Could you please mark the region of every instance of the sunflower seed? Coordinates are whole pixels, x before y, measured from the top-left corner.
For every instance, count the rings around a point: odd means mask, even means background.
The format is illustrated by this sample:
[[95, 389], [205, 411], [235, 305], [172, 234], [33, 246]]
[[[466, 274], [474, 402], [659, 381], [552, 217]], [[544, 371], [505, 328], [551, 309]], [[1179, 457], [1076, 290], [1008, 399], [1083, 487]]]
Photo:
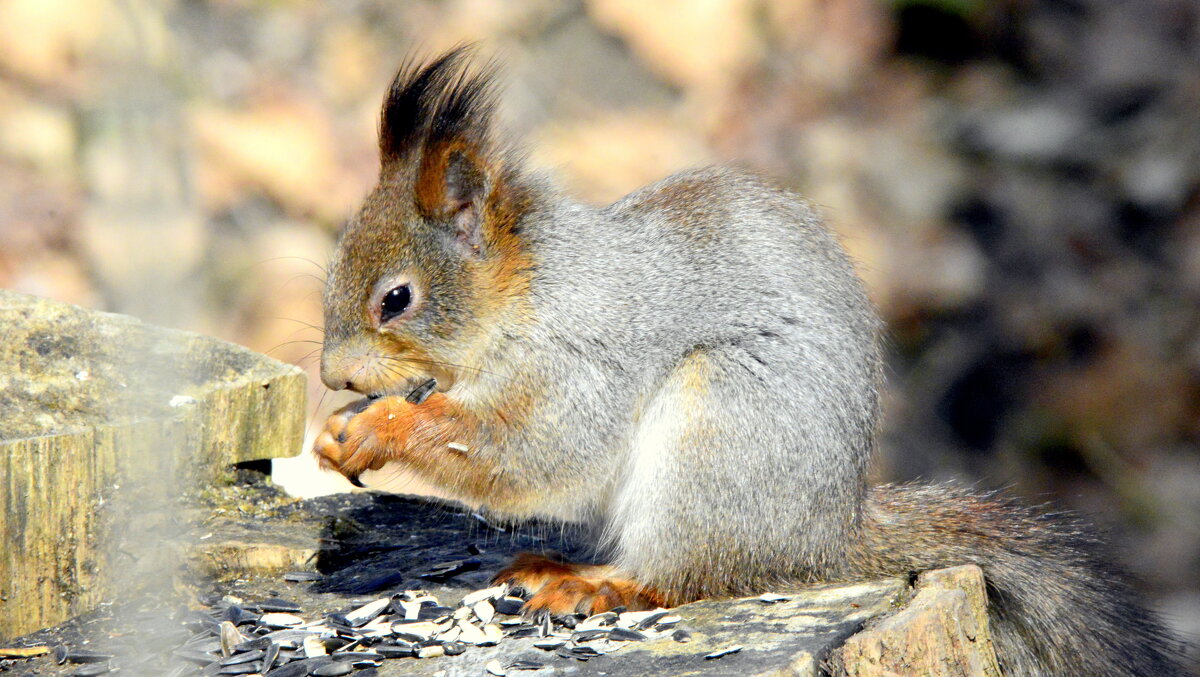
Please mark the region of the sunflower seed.
[[764, 593], [756, 599], [765, 604], [773, 604], [789, 600], [789, 597], [772, 593]]
[[505, 677], [508, 673], [499, 660], [493, 659], [485, 664], [485, 668], [488, 673], [496, 677]]
[[284, 573], [283, 579], [288, 582], [311, 582], [323, 580], [324, 576], [321, 574], [316, 572], [298, 571]]

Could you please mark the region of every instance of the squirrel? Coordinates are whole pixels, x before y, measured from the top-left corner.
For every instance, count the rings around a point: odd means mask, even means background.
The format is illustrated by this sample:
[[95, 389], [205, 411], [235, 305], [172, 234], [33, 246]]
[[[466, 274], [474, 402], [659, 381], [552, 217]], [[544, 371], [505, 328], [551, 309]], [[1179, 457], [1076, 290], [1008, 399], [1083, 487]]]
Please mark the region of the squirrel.
[[704, 598], [758, 594], [777, 585], [859, 580], [971, 563], [985, 571], [996, 651], [1006, 675], [1182, 675], [1180, 650], [1077, 517], [1040, 511], [997, 493], [978, 493], [946, 484], [868, 486], [866, 477], [881, 413], [881, 321], [840, 242], [810, 204], [743, 171], [712, 167], [679, 173], [598, 209], [569, 198], [544, 175], [526, 170], [518, 149], [493, 130], [496, 66], [472, 67], [469, 48], [459, 47], [429, 62], [403, 65], [386, 94], [379, 130], [381, 168], [377, 185], [342, 231], [328, 271], [321, 376], [326, 386], [367, 396], [330, 416], [313, 449], [321, 465], [351, 477], [394, 461], [454, 495], [509, 519], [548, 518], [589, 527], [603, 564], [575, 564], [524, 553], [495, 578], [526, 590], [528, 612], [566, 613], [673, 606]]

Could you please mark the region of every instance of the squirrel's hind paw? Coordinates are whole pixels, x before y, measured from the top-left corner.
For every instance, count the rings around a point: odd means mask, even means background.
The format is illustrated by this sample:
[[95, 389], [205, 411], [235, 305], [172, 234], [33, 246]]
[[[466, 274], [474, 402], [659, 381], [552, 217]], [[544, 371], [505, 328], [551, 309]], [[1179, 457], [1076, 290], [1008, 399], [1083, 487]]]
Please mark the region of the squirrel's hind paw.
[[516, 557], [513, 562], [495, 577], [495, 582], [523, 589], [531, 595], [524, 608], [526, 614], [545, 612], [558, 615], [577, 613], [595, 614], [623, 606], [630, 610], [654, 609], [665, 605], [664, 596], [657, 591], [620, 575], [613, 567], [564, 563], [534, 554], [524, 553]]

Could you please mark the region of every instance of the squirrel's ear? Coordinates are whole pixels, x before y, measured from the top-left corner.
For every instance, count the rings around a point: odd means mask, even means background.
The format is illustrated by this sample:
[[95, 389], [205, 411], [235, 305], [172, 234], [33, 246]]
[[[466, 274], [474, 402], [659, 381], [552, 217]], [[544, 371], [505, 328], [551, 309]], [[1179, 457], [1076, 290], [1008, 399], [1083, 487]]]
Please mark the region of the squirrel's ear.
[[452, 224], [457, 240], [471, 252], [479, 253], [488, 237], [485, 229], [489, 220], [488, 210], [505, 200], [503, 195], [493, 198], [506, 190], [503, 177], [513, 173], [494, 142], [490, 128], [494, 106], [494, 64], [473, 70], [466, 64], [472, 50], [468, 47], [457, 47], [424, 66], [402, 68], [391, 85], [381, 116], [380, 147], [382, 172], [412, 171], [414, 198], [419, 213], [426, 218]]
[[485, 237], [484, 228], [488, 197], [493, 186], [490, 170], [479, 149], [460, 140], [434, 144], [425, 149], [414, 188], [417, 210], [427, 218], [448, 223], [454, 230], [455, 240], [470, 253], [479, 254], [484, 244]]

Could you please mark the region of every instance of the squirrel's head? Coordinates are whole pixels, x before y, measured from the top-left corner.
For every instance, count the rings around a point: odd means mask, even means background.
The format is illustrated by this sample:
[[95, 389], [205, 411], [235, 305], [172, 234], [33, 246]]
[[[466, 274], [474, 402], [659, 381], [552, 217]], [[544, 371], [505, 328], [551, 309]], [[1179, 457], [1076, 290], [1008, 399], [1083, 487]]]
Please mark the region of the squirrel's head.
[[444, 387], [480, 368], [476, 361], [496, 328], [527, 291], [530, 265], [518, 229], [531, 201], [513, 154], [500, 146], [489, 129], [494, 103], [491, 68], [473, 72], [466, 67], [467, 48], [456, 48], [427, 65], [401, 67], [385, 99], [380, 124], [380, 180], [341, 235], [330, 269], [324, 295], [325, 333], [321, 370], [324, 383], [332, 389], [350, 389], [368, 395], [399, 394], [432, 376]]

